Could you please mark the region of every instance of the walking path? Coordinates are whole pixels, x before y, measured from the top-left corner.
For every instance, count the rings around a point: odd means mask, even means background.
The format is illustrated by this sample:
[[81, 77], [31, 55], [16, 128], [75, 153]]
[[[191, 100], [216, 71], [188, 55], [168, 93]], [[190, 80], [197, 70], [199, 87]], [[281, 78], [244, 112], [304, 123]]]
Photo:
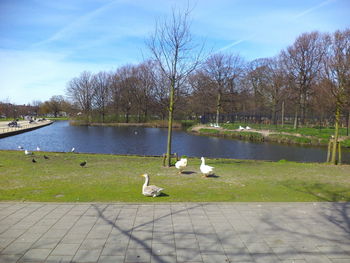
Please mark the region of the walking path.
[[99, 203], [95, 204], [81, 203], [26, 203], [0, 202], [0, 262], [113, 262], [160, 262], [164, 263], [179, 262], [224, 262], [290, 262], [315, 262], [319, 263], [326, 262], [341, 263], [350, 262], [350, 203], [169, 203], [155, 204]]
[[29, 123], [29, 121], [20, 121], [16, 123], [18, 123], [18, 127], [9, 127], [8, 125], [9, 121], [0, 121], [0, 138], [1, 138], [29, 131], [42, 127], [49, 125], [53, 123], [53, 121], [49, 120], [44, 120], [39, 122], [35, 121], [36, 122]]

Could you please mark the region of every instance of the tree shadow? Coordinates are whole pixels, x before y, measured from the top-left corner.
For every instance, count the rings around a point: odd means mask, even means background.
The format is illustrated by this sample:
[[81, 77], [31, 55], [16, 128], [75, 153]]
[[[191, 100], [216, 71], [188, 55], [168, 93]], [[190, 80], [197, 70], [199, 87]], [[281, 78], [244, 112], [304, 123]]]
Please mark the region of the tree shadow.
[[[113, 230], [128, 238], [127, 249], [131, 243], [136, 244], [145, 252], [150, 253], [153, 262], [170, 263], [176, 261], [176, 255], [168, 256], [158, 255], [153, 246], [155, 233], [177, 235], [182, 239], [190, 238], [204, 241], [198, 241], [200, 245], [204, 245], [206, 255], [221, 253], [217, 248], [223, 246], [230, 247], [223, 256], [229, 262], [238, 260], [253, 262], [257, 259], [267, 262], [278, 262], [286, 260], [295, 255], [301, 256], [306, 255], [314, 257], [325, 257], [328, 253], [320, 250], [308, 251], [285, 244], [277, 253], [267, 246], [267, 250], [263, 248], [266, 241], [262, 233], [268, 236], [272, 233], [278, 238], [288, 236], [305, 243], [311, 239], [320, 241], [333, 246], [337, 244], [346, 245], [350, 243], [338, 240], [335, 233], [334, 238], [330, 238], [307, 231], [308, 226], [303, 226], [301, 218], [289, 218], [293, 213], [292, 208], [300, 209], [296, 204], [274, 204], [260, 205], [252, 203], [238, 204], [239, 208], [232, 204], [195, 203], [195, 204], [186, 204], [173, 210], [170, 203], [165, 205], [170, 207], [170, 212], [161, 209], [153, 210], [154, 205], [148, 204], [144, 206], [140, 205], [132, 207], [128, 204], [122, 205], [112, 214], [108, 210], [108, 206], [113, 208], [113, 204], [92, 204], [98, 218], [106, 224], [112, 226]], [[327, 203], [326, 207], [321, 204], [316, 211], [320, 212], [318, 215], [340, 227], [340, 230], [349, 233], [349, 203]], [[190, 219], [192, 226], [192, 230], [188, 229], [185, 225], [177, 224], [180, 230], [173, 228], [176, 223], [176, 216]], [[155, 229], [157, 225], [161, 225], [164, 220], [170, 225], [171, 229]], [[136, 215], [129, 216], [122, 211], [135, 207]], [[174, 248], [174, 243], [165, 242], [161, 245], [170, 251]], [[300, 220], [300, 227], [294, 229], [289, 226], [295, 220]], [[303, 210], [313, 209], [313, 203], [307, 203], [302, 205]], [[256, 251], [250, 251], [250, 244], [257, 244], [261, 244]], [[330, 252], [336, 256], [343, 256], [343, 252], [339, 250]], [[126, 217], [133, 224], [127, 226], [122, 223]], [[150, 208], [151, 219], [147, 220], [147, 211], [149, 205]], [[217, 207], [218, 215], [213, 215], [212, 206]], [[254, 214], [245, 217], [241, 210]], [[116, 241], [115, 250], [120, 251], [121, 249]], [[193, 221], [193, 216], [200, 218], [200, 222]], [[137, 214], [144, 208], [146, 213]], [[273, 214], [270, 209], [277, 209]], [[280, 258], [278, 261], [274, 260], [276, 256]], [[235, 221], [232, 215], [239, 221]], [[214, 221], [211, 223], [211, 215]], [[145, 233], [148, 238], [141, 234]], [[222, 212], [224, 208], [227, 213]], [[276, 215], [279, 219], [274, 218]]]
[[282, 183], [281, 184], [281, 185], [294, 191], [310, 195], [316, 198], [317, 200], [327, 202], [350, 202], [350, 189], [340, 190], [331, 190], [329, 186], [329, 184], [315, 183], [308, 183], [304, 182], [299, 184], [293, 181], [286, 181]]
[[316, 197], [319, 201], [328, 202], [332, 202], [331, 206], [334, 211], [335, 212], [327, 214], [326, 211], [328, 210], [322, 212], [321, 215], [331, 223], [336, 226], [343, 231], [350, 234], [350, 189], [342, 190], [330, 190], [328, 185], [319, 183], [308, 184], [304, 182], [301, 186], [289, 181], [289, 182], [282, 184], [286, 187], [298, 192], [304, 193]]
[[[133, 232], [138, 230], [143, 231], [143, 228], [150, 224], [154, 224], [157, 221], [159, 221], [165, 218], [170, 217], [175, 214], [180, 213], [189, 209], [193, 209], [200, 206], [196, 204], [189, 208], [187, 207], [183, 209], [179, 210], [175, 212], [171, 212], [159, 217], [140, 224], [132, 227], [128, 229], [124, 229], [117, 224], [118, 216], [115, 221], [113, 221], [103, 214], [107, 207], [107, 206], [102, 209], [97, 205], [95, 203], [93, 206], [98, 213], [98, 217], [108, 224], [112, 226], [112, 228], [117, 230], [134, 242], [136, 243], [145, 250], [150, 252], [152, 257], [152, 262], [167, 263], [169, 261], [164, 258], [160, 255], [153, 253], [151, 245], [147, 244], [146, 240], [142, 240], [141, 238], [134, 235]], [[169, 244], [169, 247], [172, 247], [174, 245]], [[174, 261], [170, 259], [170, 263]], [[154, 232], [151, 229], [150, 232]]]

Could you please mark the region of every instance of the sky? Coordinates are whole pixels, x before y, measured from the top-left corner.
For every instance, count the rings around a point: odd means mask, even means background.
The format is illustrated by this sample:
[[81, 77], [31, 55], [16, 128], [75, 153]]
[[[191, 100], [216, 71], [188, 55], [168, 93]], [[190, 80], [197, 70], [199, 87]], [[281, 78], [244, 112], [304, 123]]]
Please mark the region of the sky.
[[102, 71], [113, 71], [126, 64], [137, 64], [150, 57], [150, 53], [145, 43], [154, 30], [156, 21], [168, 18], [173, 7], [182, 10], [189, 5], [191, 9], [191, 31], [194, 40], [200, 43], [204, 42], [208, 51], [238, 54], [248, 61], [260, 58], [274, 56], [293, 43], [298, 36], [305, 32], [317, 31], [324, 32], [332, 32], [350, 27], [350, 0], [144, 0], [0, 0], [0, 101], [18, 104], [27, 104], [36, 101], [45, 101], [56, 95], [65, 95], [67, 84], [72, 78], [77, 77], [84, 71], [95, 73]]

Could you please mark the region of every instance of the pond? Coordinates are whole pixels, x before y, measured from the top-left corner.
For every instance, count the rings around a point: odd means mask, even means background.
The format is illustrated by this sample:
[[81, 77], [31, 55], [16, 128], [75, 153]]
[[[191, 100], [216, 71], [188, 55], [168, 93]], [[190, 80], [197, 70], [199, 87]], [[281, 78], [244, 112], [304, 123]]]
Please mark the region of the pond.
[[[91, 153], [120, 154], [145, 155], [161, 155], [166, 152], [167, 129], [135, 127], [70, 126], [68, 121], [58, 121], [53, 124], [36, 130], [5, 138], [0, 139], [0, 149], [17, 150], [19, 145], [23, 146], [27, 150], [34, 151], [38, 146], [43, 151], [68, 152], [74, 147], [76, 152]], [[180, 130], [173, 130], [173, 152], [190, 157], [200, 157], [244, 159], [271, 160], [275, 161], [283, 159], [291, 161], [308, 162], [325, 162], [327, 152], [325, 148], [317, 147], [305, 147], [273, 144], [269, 143], [255, 143], [224, 138], [201, 136], [194, 135]], [[346, 151], [343, 155], [343, 160], [348, 163], [350, 162], [350, 153]]]

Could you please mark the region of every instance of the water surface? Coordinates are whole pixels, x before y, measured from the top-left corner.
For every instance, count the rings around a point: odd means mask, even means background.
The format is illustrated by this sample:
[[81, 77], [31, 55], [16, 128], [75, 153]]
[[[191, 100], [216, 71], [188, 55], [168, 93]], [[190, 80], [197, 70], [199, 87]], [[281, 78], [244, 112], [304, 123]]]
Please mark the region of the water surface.
[[[44, 151], [68, 152], [74, 147], [77, 152], [90, 153], [123, 154], [148, 155], [161, 155], [166, 151], [167, 129], [136, 127], [118, 127], [70, 126], [68, 121], [58, 121], [53, 124], [36, 130], [5, 138], [0, 139], [0, 149], [4, 149], [17, 150], [19, 145], [23, 146], [27, 150], [34, 151], [38, 145]], [[173, 152], [191, 157], [209, 157], [243, 159], [274, 160], [279, 160], [283, 159], [292, 161], [307, 162], [324, 162], [326, 158], [326, 149], [319, 147], [305, 147], [273, 144], [269, 143], [255, 143], [225, 138], [198, 136], [179, 130], [173, 130]], [[350, 163], [350, 152], [343, 152], [343, 158], [344, 162]]]

